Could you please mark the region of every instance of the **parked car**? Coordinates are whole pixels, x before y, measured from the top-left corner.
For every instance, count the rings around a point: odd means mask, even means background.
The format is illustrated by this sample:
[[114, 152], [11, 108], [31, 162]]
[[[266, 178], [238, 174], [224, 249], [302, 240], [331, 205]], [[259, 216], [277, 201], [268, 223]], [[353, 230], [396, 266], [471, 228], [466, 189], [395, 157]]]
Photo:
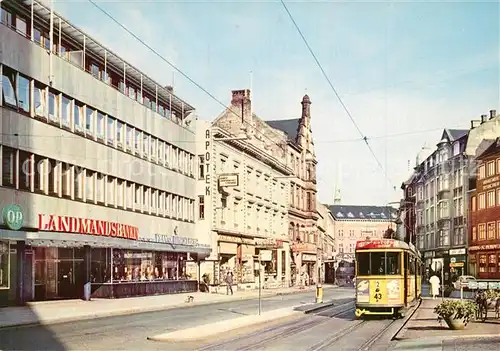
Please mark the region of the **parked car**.
[[469, 284], [470, 281], [476, 282], [476, 278], [472, 276], [466, 275], [461, 275], [463, 276], [459, 276], [457, 280], [454, 282], [452, 284], [455, 289], [459, 290], [461, 286], [465, 288], [467, 288]]

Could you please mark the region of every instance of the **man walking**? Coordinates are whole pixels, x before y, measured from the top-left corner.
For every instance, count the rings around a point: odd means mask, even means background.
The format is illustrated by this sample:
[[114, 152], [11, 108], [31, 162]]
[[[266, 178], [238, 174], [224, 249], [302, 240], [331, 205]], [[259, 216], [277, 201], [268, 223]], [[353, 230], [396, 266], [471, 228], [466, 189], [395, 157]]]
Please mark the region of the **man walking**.
[[227, 294], [228, 296], [230, 291], [231, 293], [231, 295], [233, 295], [233, 291], [232, 287], [233, 283], [233, 275], [231, 271], [229, 271], [226, 276], [227, 290]]

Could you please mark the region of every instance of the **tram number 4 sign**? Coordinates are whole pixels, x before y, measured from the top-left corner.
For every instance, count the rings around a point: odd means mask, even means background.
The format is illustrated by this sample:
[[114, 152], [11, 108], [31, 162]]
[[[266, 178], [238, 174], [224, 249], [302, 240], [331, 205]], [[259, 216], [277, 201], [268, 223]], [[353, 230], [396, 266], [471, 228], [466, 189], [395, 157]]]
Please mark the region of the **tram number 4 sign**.
[[377, 279], [376, 283], [376, 287], [374, 297], [376, 301], [377, 302], [378, 302], [382, 299], [382, 295], [380, 291], [381, 291], [380, 288], [380, 283]]

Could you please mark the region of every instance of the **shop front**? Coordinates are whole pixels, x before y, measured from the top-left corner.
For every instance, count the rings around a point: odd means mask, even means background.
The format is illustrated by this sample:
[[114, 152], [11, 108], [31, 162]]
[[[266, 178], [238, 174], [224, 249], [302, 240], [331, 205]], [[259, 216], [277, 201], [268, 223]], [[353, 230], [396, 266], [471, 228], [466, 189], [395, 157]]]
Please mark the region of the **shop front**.
[[273, 238], [255, 238], [256, 254], [260, 255], [261, 264], [263, 265], [263, 274], [266, 288], [288, 287], [290, 283], [290, 267], [289, 244], [287, 242]]
[[10, 241], [10, 246], [15, 248], [16, 256], [16, 270], [9, 277], [15, 276], [17, 303], [22, 305], [25, 301], [82, 298], [87, 299], [92, 297], [113, 298], [198, 291], [198, 281], [189, 274], [187, 267], [209, 255], [211, 249], [206, 245], [200, 245], [193, 239], [163, 234], [156, 234], [141, 238], [139, 228], [131, 225], [98, 219], [38, 214], [36, 228], [20, 228], [20, 230], [0, 230], [0, 238]]
[[215, 280], [215, 284], [225, 284], [225, 279], [228, 272], [232, 272], [235, 286], [237, 284], [239, 289], [253, 288], [256, 280], [256, 270], [258, 270], [254, 263], [254, 255], [256, 254], [255, 245], [255, 239], [252, 237], [236, 236], [225, 234], [218, 234], [218, 267], [214, 268], [214, 277], [218, 277], [218, 280]]
[[480, 279], [500, 279], [500, 244], [488, 244], [484, 245], [478, 245], [469, 247], [469, 256], [470, 274]]
[[295, 281], [295, 285], [310, 285], [317, 280], [317, 249], [316, 245], [309, 243], [294, 243], [292, 246], [292, 252], [294, 261], [295, 269], [295, 277], [293, 280]]
[[451, 281], [454, 282], [458, 277], [463, 275], [467, 275], [467, 250], [464, 248], [460, 248], [456, 249], [449, 249], [449, 258], [450, 262], [449, 265], [449, 269], [451, 277]]

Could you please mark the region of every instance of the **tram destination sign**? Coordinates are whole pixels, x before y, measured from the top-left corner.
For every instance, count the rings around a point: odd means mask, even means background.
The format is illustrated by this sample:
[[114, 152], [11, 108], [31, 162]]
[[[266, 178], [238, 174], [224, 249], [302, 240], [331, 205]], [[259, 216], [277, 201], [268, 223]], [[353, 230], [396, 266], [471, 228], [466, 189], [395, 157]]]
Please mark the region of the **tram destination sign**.
[[356, 245], [356, 249], [385, 249], [400, 248], [404, 248], [401, 242], [397, 240], [391, 239], [381, 239], [379, 240], [371, 240], [357, 241]]

